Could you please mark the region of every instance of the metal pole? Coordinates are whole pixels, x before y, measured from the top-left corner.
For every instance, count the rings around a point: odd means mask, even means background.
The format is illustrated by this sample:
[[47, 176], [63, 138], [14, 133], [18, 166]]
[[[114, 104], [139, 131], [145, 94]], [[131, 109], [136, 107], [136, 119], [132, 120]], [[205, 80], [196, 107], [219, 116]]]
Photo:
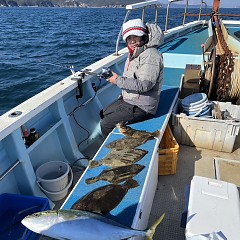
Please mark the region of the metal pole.
[[203, 1], [201, 1], [200, 8], [198, 21], [200, 21], [201, 14], [202, 10]]
[[158, 7], [159, 6], [155, 5], [155, 24], [157, 24], [158, 20]]
[[205, 7], [206, 20], [207, 22], [207, 6], [206, 2], [202, 0], [201, 2], [199, 15], [199, 19], [198, 19], [199, 21], [201, 16], [202, 10], [202, 6], [204, 3]]
[[171, 2], [168, 2], [167, 11], [166, 15], [165, 28], [165, 32], [167, 32], [168, 22], [169, 9], [170, 7]]
[[[118, 49], [121, 36], [122, 32], [122, 27], [121, 27], [117, 40], [116, 44], [116, 48], [115, 55], [118, 55]], [[131, 11], [132, 10], [128, 10], [127, 12], [124, 20], [123, 23], [125, 23]]]
[[183, 26], [185, 23], [186, 15], [188, 4], [188, 0], [186, 0], [185, 11], [183, 21]]
[[206, 22], [207, 20], [207, 16], [208, 12], [207, 7], [207, 3], [203, 1], [203, 3], [205, 4], [205, 8], [206, 18]]
[[142, 22], [144, 23], [145, 10], [145, 7], [143, 7], [142, 12]]
[[0, 181], [9, 173], [20, 163], [20, 160], [17, 160], [14, 164], [9, 167], [4, 173], [0, 175]]

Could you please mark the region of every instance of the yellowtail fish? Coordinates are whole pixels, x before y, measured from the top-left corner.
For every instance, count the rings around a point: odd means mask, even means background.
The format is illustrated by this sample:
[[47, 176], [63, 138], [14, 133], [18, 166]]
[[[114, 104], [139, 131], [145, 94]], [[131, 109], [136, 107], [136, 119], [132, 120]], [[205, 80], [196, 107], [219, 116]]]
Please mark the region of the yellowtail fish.
[[84, 211], [74, 210], [51, 210], [33, 214], [26, 217], [22, 220], [22, 224], [32, 231], [53, 238], [60, 240], [107, 240], [114, 240], [127, 239], [131, 237], [137, 236], [141, 236], [148, 240], [152, 239], [156, 228], [161, 222], [164, 217], [164, 213], [147, 231], [136, 230], [124, 226], [110, 219], [94, 213]]

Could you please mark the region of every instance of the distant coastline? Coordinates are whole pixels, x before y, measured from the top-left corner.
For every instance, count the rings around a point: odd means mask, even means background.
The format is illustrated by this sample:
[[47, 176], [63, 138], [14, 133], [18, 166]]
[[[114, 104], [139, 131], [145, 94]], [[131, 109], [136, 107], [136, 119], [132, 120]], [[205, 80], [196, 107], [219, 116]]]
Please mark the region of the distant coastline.
[[[64, 7], [85, 8], [90, 8], [94, 7], [101, 8], [122, 8], [131, 3], [133, 1], [127, 0], [0, 0], [0, 7]], [[136, 0], [135, 2], [141, 2], [140, 0]]]
[[[132, 3], [132, 1], [126, 0], [111, 0], [109, 4], [105, 4], [109, 2], [105, 0], [97, 0], [95, 1], [85, 0], [87, 2], [82, 2], [83, 0], [80, 2], [77, 0], [0, 0], [0, 8], [3, 7], [46, 7], [67, 8], [125, 8], [126, 6], [127, 5]], [[185, 4], [174, 4], [170, 7], [173, 8], [185, 8]], [[201, 6], [197, 5], [188, 5], [188, 8], [198, 8]], [[168, 4], [161, 4], [162, 8], [166, 8]], [[240, 6], [235, 6], [237, 7], [221, 7], [224, 8], [240, 8]], [[135, 3], [140, 2], [142, 2], [142, 0], [135, 0]], [[208, 6], [208, 10], [212, 8], [212, 6]]]

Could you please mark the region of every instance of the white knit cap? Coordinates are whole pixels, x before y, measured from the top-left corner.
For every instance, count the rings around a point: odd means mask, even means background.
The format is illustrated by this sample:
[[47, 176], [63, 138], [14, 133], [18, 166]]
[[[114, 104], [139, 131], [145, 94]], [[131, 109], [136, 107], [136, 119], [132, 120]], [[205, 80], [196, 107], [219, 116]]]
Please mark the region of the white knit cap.
[[123, 24], [123, 30], [122, 32], [123, 40], [126, 41], [126, 38], [131, 35], [140, 36], [146, 35], [146, 28], [144, 26], [143, 21], [142, 23], [141, 19], [133, 19], [128, 21]]

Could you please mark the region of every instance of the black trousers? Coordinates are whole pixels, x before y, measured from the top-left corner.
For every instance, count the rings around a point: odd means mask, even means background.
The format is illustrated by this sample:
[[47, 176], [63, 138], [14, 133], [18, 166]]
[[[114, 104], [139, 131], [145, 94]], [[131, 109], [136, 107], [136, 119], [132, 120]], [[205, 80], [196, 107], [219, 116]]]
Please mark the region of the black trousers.
[[134, 105], [132, 105], [126, 102], [121, 98], [119, 98], [105, 109], [100, 112], [101, 120], [100, 124], [102, 133], [104, 137], [108, 137], [107, 136], [115, 127], [117, 123], [122, 122], [129, 124], [138, 122], [143, 121], [152, 117], [152, 114], [149, 114], [140, 108]]

